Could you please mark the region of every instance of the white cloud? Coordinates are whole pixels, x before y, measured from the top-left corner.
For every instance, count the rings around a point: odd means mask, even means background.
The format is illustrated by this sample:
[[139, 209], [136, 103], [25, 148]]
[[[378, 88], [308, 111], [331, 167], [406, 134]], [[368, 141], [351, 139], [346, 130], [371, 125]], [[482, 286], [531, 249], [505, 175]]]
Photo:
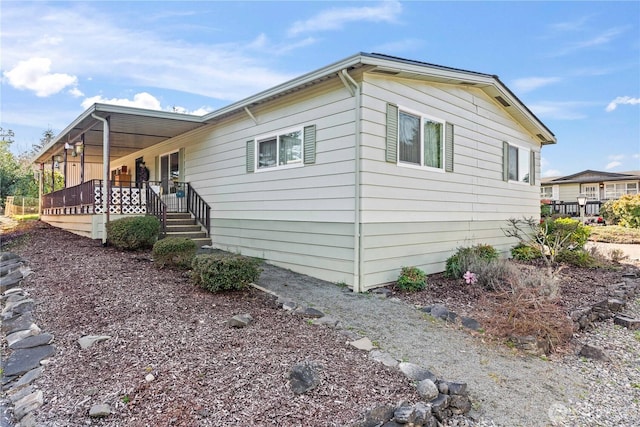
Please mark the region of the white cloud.
[[614, 111], [617, 107], [619, 105], [633, 105], [640, 104], [640, 98], [633, 98], [628, 96], [624, 96], [622, 97], [618, 97], [616, 98], [608, 104], [605, 110], [608, 112]]
[[304, 21], [295, 21], [287, 33], [291, 36], [295, 36], [304, 33], [333, 30], [337, 30], [343, 28], [346, 24], [359, 21], [378, 22], [395, 22], [402, 9], [402, 5], [397, 1], [385, 1], [374, 7], [354, 7], [334, 8], [320, 12], [318, 15]]
[[[283, 72], [269, 68], [272, 55], [312, 43], [308, 38], [292, 45], [270, 46], [267, 36], [258, 34], [252, 40], [233, 42], [188, 42], [178, 37], [172, 37], [154, 28], [149, 29], [141, 26], [126, 27], [124, 22], [94, 3], [68, 3], [63, 6], [56, 2], [50, 3], [13, 2], [3, 9], [2, 65], [8, 69], [25, 60], [25, 52], [34, 57], [49, 58], [59, 71], [66, 73], [58, 76], [80, 77], [82, 81], [101, 81], [106, 78], [122, 85], [176, 90], [228, 101], [235, 101], [298, 76], [302, 70], [289, 68]], [[77, 80], [69, 82], [57, 91], [67, 86], [73, 86]], [[69, 22], [82, 22], [82, 25], [69, 25]], [[23, 26], [23, 22], [30, 22], [30, 26]]]
[[171, 108], [172, 111], [184, 114], [196, 115], [197, 116], [202, 116], [209, 113], [213, 111], [214, 109], [210, 107], [201, 107], [195, 110], [191, 111], [184, 107], [179, 106], [175, 106]]
[[5, 71], [3, 74], [9, 84], [15, 88], [22, 90], [29, 90], [34, 92], [39, 97], [47, 97], [57, 93], [69, 86], [73, 86], [77, 85], [77, 78], [72, 75], [61, 73], [50, 73], [52, 61], [48, 58], [33, 57], [25, 61], [21, 61], [9, 71]]
[[540, 118], [560, 120], [578, 120], [586, 118], [586, 115], [579, 110], [587, 105], [581, 102], [576, 102], [568, 101], [566, 102], [545, 102], [528, 104], [528, 106], [534, 113], [534, 114]]
[[95, 103], [99, 103], [124, 106], [141, 108], [155, 110], [162, 110], [160, 101], [152, 95], [146, 92], [142, 92], [134, 95], [133, 100], [122, 98], [116, 98], [106, 99], [99, 95], [85, 99], [82, 103], [82, 107], [86, 109]]
[[622, 165], [622, 163], [618, 161], [611, 161], [613, 162], [609, 162], [605, 167], [605, 170], [610, 170], [618, 167]]
[[610, 43], [627, 30], [626, 28], [611, 28], [588, 39], [581, 41], [569, 44], [557, 52], [552, 56], [560, 56], [572, 53], [578, 51], [603, 46]]
[[68, 91], [72, 96], [77, 98], [80, 97], [84, 96], [84, 92], [80, 91], [76, 86]]
[[561, 176], [561, 172], [559, 170], [555, 169], [549, 169], [541, 172], [541, 176], [546, 178], [549, 177], [554, 177]]
[[516, 79], [511, 85], [515, 91], [520, 93], [524, 93], [532, 91], [541, 87], [547, 86], [561, 81], [561, 78], [557, 77], [530, 77], [526, 78]]

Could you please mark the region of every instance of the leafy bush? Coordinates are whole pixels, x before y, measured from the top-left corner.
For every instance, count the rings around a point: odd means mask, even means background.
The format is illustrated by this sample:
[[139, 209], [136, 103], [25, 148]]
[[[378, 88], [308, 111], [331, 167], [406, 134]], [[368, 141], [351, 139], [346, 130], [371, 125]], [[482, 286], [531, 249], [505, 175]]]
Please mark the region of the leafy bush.
[[556, 257], [556, 261], [572, 265], [579, 267], [588, 268], [597, 267], [598, 263], [595, 257], [588, 252], [584, 250], [562, 250]]
[[426, 273], [420, 269], [412, 266], [413, 267], [402, 267], [400, 275], [397, 281], [398, 288], [403, 291], [407, 291], [411, 292], [425, 289], [426, 285]]
[[543, 255], [538, 248], [533, 246], [521, 243], [511, 249], [511, 253], [512, 257], [516, 260], [523, 261], [530, 261], [541, 258]]
[[154, 244], [152, 253], [153, 255], [154, 263], [161, 267], [170, 266], [181, 268], [189, 268], [197, 250], [197, 247], [194, 241], [187, 238], [179, 237], [168, 237], [158, 241]]
[[552, 240], [556, 239], [563, 242], [562, 249], [582, 249], [588, 240], [590, 233], [590, 227], [583, 225], [579, 220], [568, 218], [557, 218], [555, 219], [546, 219], [541, 222], [540, 231], [545, 234], [547, 240]]
[[192, 263], [192, 269], [191, 278], [194, 284], [198, 285], [212, 292], [235, 290], [241, 290], [247, 287], [249, 283], [256, 281], [260, 275], [261, 270], [259, 268], [261, 261], [257, 259], [236, 255], [201, 254], [194, 257]]
[[109, 222], [106, 227], [107, 231], [107, 241], [118, 248], [128, 250], [134, 250], [152, 248], [158, 238], [160, 227], [160, 221], [154, 216], [136, 216], [123, 218]]
[[466, 271], [475, 271], [470, 267], [479, 263], [486, 263], [498, 259], [499, 253], [490, 245], [481, 244], [470, 247], [464, 247], [458, 248], [457, 252], [446, 260], [445, 277], [452, 278], [462, 278]]
[[616, 200], [609, 200], [602, 206], [600, 212], [607, 222], [611, 224], [616, 224], [628, 228], [640, 228], [640, 194], [635, 195], [624, 195]]
[[569, 218], [547, 218], [541, 221], [532, 217], [530, 218], [516, 219], [512, 218], [508, 220], [509, 228], [503, 231], [507, 237], [513, 237], [518, 239], [520, 245], [532, 246], [538, 249], [543, 258], [549, 267], [555, 263], [557, 254], [564, 250], [575, 250], [582, 249], [589, 238], [591, 227], [583, 225], [580, 221]]

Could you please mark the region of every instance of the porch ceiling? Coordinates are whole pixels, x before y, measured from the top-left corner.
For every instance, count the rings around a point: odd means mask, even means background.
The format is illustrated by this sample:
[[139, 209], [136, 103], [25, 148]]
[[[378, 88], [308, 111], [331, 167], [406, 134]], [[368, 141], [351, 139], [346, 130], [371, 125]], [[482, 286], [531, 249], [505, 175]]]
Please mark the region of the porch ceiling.
[[111, 161], [154, 145], [183, 133], [204, 125], [200, 117], [178, 113], [136, 109], [100, 104], [95, 104], [62, 132], [34, 158], [34, 163], [50, 163], [53, 156], [64, 154], [65, 143], [74, 144], [79, 144], [83, 133], [85, 146], [84, 150], [86, 163], [103, 163], [103, 136], [104, 128], [103, 123], [92, 116], [93, 113], [109, 120], [110, 134], [110, 148], [109, 157]]

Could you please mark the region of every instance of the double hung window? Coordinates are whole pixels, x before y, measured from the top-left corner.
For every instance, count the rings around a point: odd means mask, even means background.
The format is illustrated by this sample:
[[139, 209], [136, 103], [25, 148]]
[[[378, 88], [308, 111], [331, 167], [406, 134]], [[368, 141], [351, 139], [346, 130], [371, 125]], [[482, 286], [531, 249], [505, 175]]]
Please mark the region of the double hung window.
[[442, 169], [444, 168], [444, 133], [445, 129], [444, 122], [419, 115], [400, 110], [398, 118], [398, 159], [399, 163]]

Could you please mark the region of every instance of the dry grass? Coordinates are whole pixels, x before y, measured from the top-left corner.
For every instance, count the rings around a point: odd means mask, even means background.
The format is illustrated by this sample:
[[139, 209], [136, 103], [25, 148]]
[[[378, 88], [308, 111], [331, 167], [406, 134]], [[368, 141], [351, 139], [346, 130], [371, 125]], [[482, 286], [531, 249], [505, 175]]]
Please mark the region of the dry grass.
[[590, 227], [591, 231], [590, 240], [598, 242], [628, 244], [640, 244], [640, 229], [634, 229], [617, 226], [604, 226]]

